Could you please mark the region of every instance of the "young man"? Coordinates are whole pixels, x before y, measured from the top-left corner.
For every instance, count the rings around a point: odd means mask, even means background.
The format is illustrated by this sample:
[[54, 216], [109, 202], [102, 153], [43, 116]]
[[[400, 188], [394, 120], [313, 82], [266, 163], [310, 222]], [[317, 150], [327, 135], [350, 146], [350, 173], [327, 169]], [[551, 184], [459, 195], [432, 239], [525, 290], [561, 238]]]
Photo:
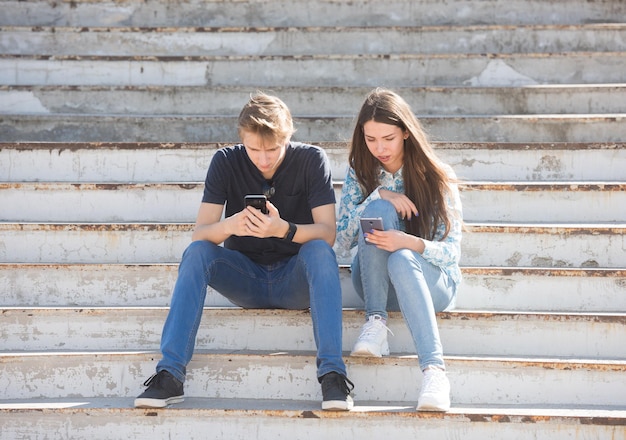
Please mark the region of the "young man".
[[[328, 159], [321, 148], [289, 141], [294, 131], [290, 110], [278, 98], [261, 93], [252, 96], [239, 115], [238, 128], [242, 144], [218, 150], [210, 165], [191, 243], [183, 255], [161, 341], [162, 358], [156, 368], [157, 373], [146, 381], [147, 390], [135, 399], [135, 407], [162, 407], [183, 401], [183, 385], [187, 366], [192, 356], [207, 289], [209, 285], [236, 305], [246, 308], [310, 309], [317, 348], [317, 375], [322, 388], [324, 410], [349, 410], [354, 406], [350, 394], [353, 384], [347, 379], [342, 354], [342, 301], [337, 261], [332, 248], [335, 238], [335, 198]], [[264, 194], [268, 200], [264, 203], [268, 214], [245, 204], [244, 197], [250, 194]]]

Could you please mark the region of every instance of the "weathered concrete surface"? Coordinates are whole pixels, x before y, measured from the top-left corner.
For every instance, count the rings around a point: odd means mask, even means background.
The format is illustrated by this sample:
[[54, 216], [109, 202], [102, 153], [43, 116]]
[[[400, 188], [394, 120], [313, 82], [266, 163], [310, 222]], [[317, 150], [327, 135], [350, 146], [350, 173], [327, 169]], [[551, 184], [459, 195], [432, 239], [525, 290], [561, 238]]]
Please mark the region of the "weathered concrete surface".
[[[4, 263], [0, 266], [0, 306], [5, 307], [114, 307], [164, 307], [169, 305], [172, 291], [177, 275], [177, 264], [32, 264]], [[545, 312], [622, 313], [626, 308], [626, 270], [621, 269], [527, 268], [462, 267], [463, 281], [457, 296], [456, 307], [463, 310], [494, 311]], [[363, 301], [358, 297], [353, 288], [348, 267], [342, 265], [340, 272], [344, 308], [364, 309]], [[205, 303], [206, 307], [227, 307], [234, 305], [209, 287]]]
[[[0, 142], [86, 142], [192, 142], [197, 143], [240, 142], [236, 127], [236, 116], [168, 115], [120, 115], [13, 114], [0, 116]], [[481, 116], [420, 116], [420, 120], [434, 141], [457, 142], [515, 143], [528, 142], [622, 142], [626, 137], [625, 114], [602, 115], [503, 115]], [[292, 139], [303, 142], [348, 142], [354, 129], [354, 116], [312, 116], [293, 118], [297, 131]]]
[[0, 85], [64, 85], [197, 86], [248, 86], [252, 88], [270, 88], [276, 86], [366, 86], [375, 87], [384, 84], [388, 87], [407, 86], [443, 86], [458, 85], [481, 86], [524, 86], [542, 84], [573, 84], [626, 83], [626, 71], [621, 69], [625, 61], [626, 51], [616, 52], [603, 52], [484, 54], [424, 54], [414, 53], [395, 55], [333, 55], [257, 56], [134, 57], [58, 56], [0, 55]]
[[[15, 222], [194, 222], [201, 201], [204, 183], [199, 182], [177, 183], [129, 183], [0, 183], [0, 206], [11, 206], [10, 210], [0, 210], [0, 221]], [[626, 183], [592, 182], [546, 183], [521, 183], [465, 182], [459, 186], [463, 203], [463, 217], [466, 222], [504, 222], [597, 223], [622, 222], [626, 217]], [[337, 181], [335, 185], [336, 201], [341, 199], [342, 181]]]
[[47, 432], [50, 439], [78, 438], [109, 439], [112, 428], [122, 437], [139, 439], [160, 436], [172, 438], [206, 439], [207, 432], [228, 432], [230, 439], [277, 439], [288, 430], [290, 438], [297, 440], [357, 436], [378, 438], [391, 435], [401, 438], [419, 432], [425, 435], [436, 434], [444, 427], [447, 434], [473, 440], [521, 439], [531, 437], [559, 440], [569, 439], [572, 433], [583, 438], [619, 438], [626, 429], [623, 425], [624, 409], [605, 408], [584, 410], [573, 408], [556, 409], [524, 405], [513, 407], [509, 405], [496, 406], [485, 409], [459, 405], [446, 414], [417, 412], [404, 402], [356, 402], [355, 409], [348, 413], [320, 411], [319, 402], [283, 400], [188, 398], [174, 410], [138, 410], [130, 408], [131, 398], [81, 398], [75, 399], [48, 399], [40, 403], [22, 405], [20, 401], [0, 406], [0, 423], [3, 427], [3, 433], [11, 438], [37, 436], [39, 432]]
[[[1, 339], [7, 349], [0, 353], [0, 428], [3, 438], [111, 438], [190, 438], [215, 432], [221, 438], [335, 438], [382, 436], [480, 439], [573, 438], [626, 438], [623, 331], [626, 294], [623, 209], [624, 157], [624, 23], [626, 3], [612, 0], [522, 0], [260, 1], [30, 1], [0, 0], [0, 142], [15, 139], [43, 142], [0, 146], [0, 215], [22, 221], [0, 224], [0, 262]], [[408, 333], [398, 314], [390, 316], [392, 350], [410, 354], [382, 359], [346, 359], [350, 378], [355, 382], [356, 413], [326, 414], [319, 412], [320, 388], [316, 379], [310, 318], [306, 312], [219, 310], [228, 303], [210, 289], [198, 346], [217, 349], [197, 352], [189, 368], [186, 394], [192, 398], [177, 410], [150, 411], [129, 409], [160, 356], [156, 350], [180, 255], [189, 242], [192, 219], [176, 223], [150, 222], [122, 206], [161, 202], [183, 210], [184, 195], [197, 190], [217, 145], [237, 141], [234, 119], [249, 93], [260, 88], [283, 94], [298, 120], [297, 139], [325, 143], [336, 181], [343, 179], [353, 118], [366, 92], [378, 84], [400, 89], [431, 131], [442, 159], [452, 164], [462, 180], [468, 223], [463, 243], [463, 283], [455, 312], [439, 314], [454, 409], [451, 414], [417, 414], [414, 409], [421, 378]], [[344, 348], [350, 349], [362, 323], [363, 311], [345, 310]], [[49, 223], [55, 213], [41, 196], [68, 209], [102, 217], [95, 223], [80, 223], [76, 214]], [[340, 273], [345, 306], [362, 309], [344, 265]], [[93, 202], [117, 207], [106, 212], [77, 193], [93, 196]], [[110, 223], [127, 215], [139, 223]], [[288, 344], [281, 342], [285, 327], [292, 334]], [[115, 144], [85, 143], [90, 140], [114, 140]]]
[[[32, 223], [0, 223], [0, 236], [3, 240], [3, 246], [0, 250], [0, 262], [27, 263], [162, 263], [178, 262], [183, 251], [189, 245], [193, 225], [188, 223], [167, 224], [153, 223], [120, 223], [106, 224], [84, 223], [69, 224], [59, 223], [50, 224]], [[625, 224], [548, 225], [524, 224], [468, 224], [468, 231], [464, 234], [461, 264], [468, 266], [546, 267], [613, 268], [623, 268], [626, 264], [624, 249]], [[33, 243], [29, 247], [23, 243]]]
[[[251, 87], [240, 86], [13, 86], [0, 86], [0, 113], [43, 114], [98, 114], [143, 115], [149, 107], [153, 115], [236, 115], [251, 93]], [[415, 112], [423, 116], [434, 115], [510, 115], [533, 114], [607, 114], [626, 113], [626, 85], [621, 84], [566, 85], [538, 85], [519, 87], [488, 87], [456, 86], [394, 87], [412, 107]], [[274, 87], [270, 90], [288, 104], [293, 115], [355, 115], [371, 87]]]
[[622, 24], [605, 24], [510, 26], [499, 25], [481, 26], [453, 26], [333, 27], [242, 27], [214, 28], [206, 27], [143, 28], [139, 29], [112, 27], [0, 27], [0, 53], [118, 56], [167, 56], [174, 53], [181, 56], [222, 55], [283, 55], [350, 54], [457, 53], [507, 53], [540, 52], [552, 53], [576, 51], [580, 52], [593, 51], [597, 48], [613, 52], [626, 50], [626, 26]]
[[[105, 182], [120, 183], [131, 182], [155, 183], [178, 182], [203, 182], [211, 159], [216, 149], [229, 144], [210, 143], [165, 143], [50, 143], [0, 143], [0, 182], [32, 182], [36, 181], [84, 183]], [[622, 182], [626, 166], [626, 143], [497, 143], [477, 142], [467, 143], [435, 143], [434, 147], [439, 157], [453, 167], [461, 180], [471, 180], [519, 182], [547, 181], [552, 182], [582, 182], [588, 181]], [[328, 154], [334, 179], [344, 179], [346, 170], [349, 145], [345, 142], [332, 143], [318, 143]]]
[[[478, 357], [446, 357], [446, 363], [451, 384], [453, 405], [480, 405], [487, 401], [492, 405], [577, 405], [589, 407], [600, 405], [622, 407], [626, 405], [626, 385], [622, 379], [626, 366], [622, 361], [596, 361]], [[153, 373], [159, 354], [155, 352], [97, 352], [61, 353], [0, 354], [0, 361], [6, 374], [0, 377], [0, 386], [6, 399], [24, 399], [98, 397], [133, 397], [141, 392], [143, 381]], [[190, 397], [237, 398], [245, 390], [246, 399], [270, 399], [321, 400], [321, 390], [316, 379], [314, 354], [295, 353], [283, 352], [234, 353], [197, 352], [189, 366], [185, 392]], [[421, 380], [417, 359], [409, 356], [374, 359], [346, 357], [348, 373], [355, 381], [355, 400], [386, 402], [416, 402]], [[396, 379], [381, 388], [380, 381], [392, 374]]]
[[[626, 327], [626, 314], [577, 314], [462, 311], [439, 313], [439, 329], [446, 354], [460, 356], [486, 355], [490, 356], [601, 359], [626, 359], [623, 337]], [[162, 327], [167, 315], [168, 308], [118, 308], [2, 308], [3, 327], [0, 333], [0, 341], [6, 351], [83, 350], [158, 350]], [[310, 316], [306, 311], [222, 309], [210, 308], [205, 311], [196, 342], [196, 349], [213, 350], [316, 351]], [[393, 334], [388, 335], [391, 353], [415, 353], [415, 346], [400, 313], [392, 313], [387, 323]], [[349, 351], [360, 332], [364, 319], [363, 311], [345, 311], [343, 315], [343, 351]]]
[[546, 23], [563, 24], [586, 23], [619, 23], [626, 14], [626, 7], [623, 2], [612, 0], [590, 1], [582, 0], [552, 0], [548, 2], [539, 0], [491, 0], [476, 2], [457, 0], [448, 1], [430, 0], [416, 2], [409, 0], [393, 0], [382, 3], [368, 0], [346, 1], [325, 0], [316, 2], [284, 0], [268, 2], [255, 0], [233, 2], [192, 0], [186, 1], [141, 3], [130, 0], [98, 2], [86, 0], [56, 3], [37, 3], [14, 0], [4, 0], [0, 13], [0, 25], [46, 26], [121, 26], [125, 27], [178, 26], [309, 26], [313, 23], [322, 23], [326, 26], [391, 26], [395, 25], [408, 26], [495, 24], [527, 24]]

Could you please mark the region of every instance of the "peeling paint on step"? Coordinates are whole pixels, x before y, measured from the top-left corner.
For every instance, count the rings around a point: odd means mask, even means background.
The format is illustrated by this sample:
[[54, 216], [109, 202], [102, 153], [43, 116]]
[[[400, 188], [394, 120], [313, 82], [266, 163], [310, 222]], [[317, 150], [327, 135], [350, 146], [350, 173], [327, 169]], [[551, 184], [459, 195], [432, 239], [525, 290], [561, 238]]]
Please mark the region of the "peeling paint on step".
[[28, 113], [49, 114], [50, 112], [41, 102], [39, 98], [32, 92], [24, 91], [13, 91], [9, 90], [0, 92], [0, 113]]
[[470, 79], [464, 82], [465, 85], [476, 86], [512, 86], [533, 85], [538, 84], [535, 80], [516, 71], [502, 60], [495, 59], [497, 60], [491, 60], [479, 76]]

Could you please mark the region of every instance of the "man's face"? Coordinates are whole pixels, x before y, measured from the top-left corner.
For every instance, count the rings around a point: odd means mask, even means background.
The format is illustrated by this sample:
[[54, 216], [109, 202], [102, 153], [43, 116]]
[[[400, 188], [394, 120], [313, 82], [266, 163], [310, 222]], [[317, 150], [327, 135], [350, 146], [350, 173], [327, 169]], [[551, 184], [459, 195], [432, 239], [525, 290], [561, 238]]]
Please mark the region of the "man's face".
[[288, 141], [287, 139], [270, 143], [259, 135], [260, 134], [244, 131], [240, 133], [243, 145], [246, 149], [248, 155], [254, 164], [266, 179], [271, 179], [284, 158]]

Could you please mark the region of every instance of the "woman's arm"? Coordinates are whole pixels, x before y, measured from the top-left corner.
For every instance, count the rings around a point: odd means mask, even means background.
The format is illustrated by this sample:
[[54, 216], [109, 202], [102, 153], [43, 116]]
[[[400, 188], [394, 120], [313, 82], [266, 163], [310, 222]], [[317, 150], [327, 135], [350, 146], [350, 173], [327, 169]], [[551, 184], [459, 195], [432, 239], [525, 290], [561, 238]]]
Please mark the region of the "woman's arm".
[[347, 172], [345, 181], [342, 188], [339, 211], [339, 218], [337, 224], [337, 243], [336, 248], [341, 252], [347, 252], [358, 243], [359, 224], [359, 218], [367, 205], [370, 201], [381, 198], [377, 190], [374, 191], [363, 201], [363, 192], [357, 180], [353, 169], [349, 167]]

